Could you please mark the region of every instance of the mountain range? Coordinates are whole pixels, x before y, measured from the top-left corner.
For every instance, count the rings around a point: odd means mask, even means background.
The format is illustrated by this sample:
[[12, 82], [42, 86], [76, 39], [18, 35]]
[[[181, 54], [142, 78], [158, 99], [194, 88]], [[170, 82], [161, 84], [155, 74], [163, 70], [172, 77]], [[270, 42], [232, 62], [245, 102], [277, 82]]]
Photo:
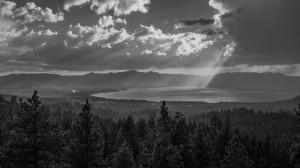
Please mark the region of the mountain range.
[[10, 94], [14, 92], [21, 94], [32, 93], [32, 90], [37, 89], [47, 95], [68, 94], [76, 92], [89, 93], [105, 92], [110, 91], [122, 90], [132, 88], [175, 87], [203, 87], [209, 79], [210, 81], [205, 87], [220, 89], [261, 90], [278, 90], [282, 91], [286, 90], [293, 91], [300, 91], [300, 77], [292, 76], [288, 76], [278, 73], [229, 73], [219, 74], [213, 77], [211, 76], [207, 77], [195, 75], [173, 74], [162, 74], [154, 72], [140, 72], [132, 70], [123, 72], [102, 74], [98, 73], [91, 73], [84, 75], [80, 75], [66, 76], [54, 74], [13, 74], [4, 76], [0, 76], [0, 92]]

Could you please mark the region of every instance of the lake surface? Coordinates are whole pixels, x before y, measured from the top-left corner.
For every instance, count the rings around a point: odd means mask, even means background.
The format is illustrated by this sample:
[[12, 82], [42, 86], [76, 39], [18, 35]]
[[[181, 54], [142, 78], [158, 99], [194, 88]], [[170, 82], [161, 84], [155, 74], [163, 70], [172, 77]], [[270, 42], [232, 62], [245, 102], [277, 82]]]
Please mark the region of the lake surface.
[[162, 101], [160, 100], [179, 101], [203, 101], [213, 103], [222, 101], [225, 102], [266, 102], [271, 101], [286, 100], [298, 96], [300, 92], [292, 91], [272, 91], [250, 90], [227, 90], [204, 88], [171, 88], [139, 88], [109, 92], [93, 94], [93, 96], [98, 97], [113, 99], [126, 99], [145, 100]]

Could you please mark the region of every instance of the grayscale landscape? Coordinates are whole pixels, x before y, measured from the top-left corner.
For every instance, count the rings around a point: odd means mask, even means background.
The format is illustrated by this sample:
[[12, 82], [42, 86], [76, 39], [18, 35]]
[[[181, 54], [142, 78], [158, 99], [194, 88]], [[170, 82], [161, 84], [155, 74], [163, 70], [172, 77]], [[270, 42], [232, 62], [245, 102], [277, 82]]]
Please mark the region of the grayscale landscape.
[[300, 15], [300, 0], [294, 0], [45, 0], [0, 0], [0, 168], [296, 168], [300, 166], [300, 23], [297, 19]]

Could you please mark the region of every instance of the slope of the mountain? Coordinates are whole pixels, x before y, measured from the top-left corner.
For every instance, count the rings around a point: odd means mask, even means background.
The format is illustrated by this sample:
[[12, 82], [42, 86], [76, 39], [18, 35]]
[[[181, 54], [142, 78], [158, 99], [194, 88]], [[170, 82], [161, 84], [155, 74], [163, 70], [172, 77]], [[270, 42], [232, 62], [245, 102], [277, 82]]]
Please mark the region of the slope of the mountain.
[[300, 103], [300, 95], [297, 96], [293, 98], [281, 101], [275, 102], [278, 103], [283, 103], [281, 102], [285, 103], [289, 103], [298, 104]]
[[223, 73], [225, 74], [220, 74], [214, 77], [214, 78], [207, 87], [213, 88], [228, 89], [239, 89], [260, 90], [300, 90], [300, 77], [291, 76], [287, 76], [279, 73]]

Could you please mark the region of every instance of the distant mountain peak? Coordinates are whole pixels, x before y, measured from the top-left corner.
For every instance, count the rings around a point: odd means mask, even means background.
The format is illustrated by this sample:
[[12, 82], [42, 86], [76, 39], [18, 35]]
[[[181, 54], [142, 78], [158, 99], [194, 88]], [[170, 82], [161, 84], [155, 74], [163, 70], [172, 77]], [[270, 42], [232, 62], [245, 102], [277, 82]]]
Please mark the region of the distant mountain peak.
[[96, 75], [98, 74], [94, 72], [91, 72], [86, 74], [88, 76], [92, 75]]
[[150, 71], [148, 71], [147, 74], [159, 74], [161, 73]]

